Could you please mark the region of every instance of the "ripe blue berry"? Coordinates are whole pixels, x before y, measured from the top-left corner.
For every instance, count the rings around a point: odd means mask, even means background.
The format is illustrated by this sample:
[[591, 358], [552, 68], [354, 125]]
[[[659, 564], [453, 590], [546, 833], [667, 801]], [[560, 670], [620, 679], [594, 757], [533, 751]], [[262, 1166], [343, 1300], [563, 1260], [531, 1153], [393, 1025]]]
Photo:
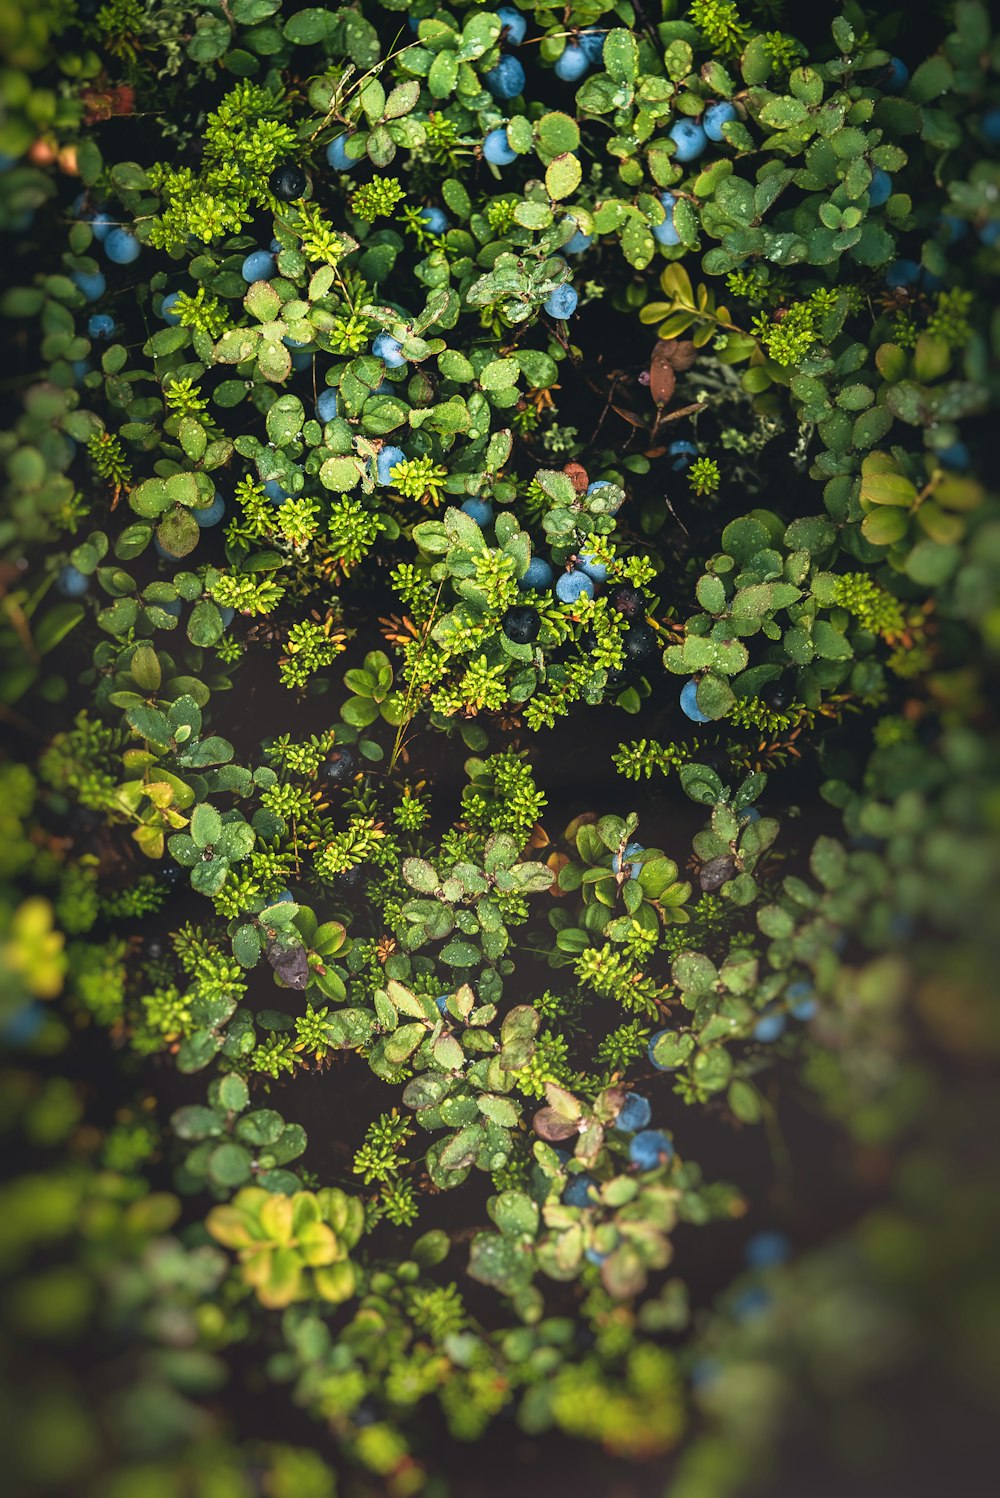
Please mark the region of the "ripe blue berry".
[[589, 248], [593, 241], [593, 236], [585, 233], [578, 228], [571, 238], [563, 247], [563, 253], [575, 255], [582, 254]]
[[527, 30], [527, 21], [523, 14], [511, 6], [499, 6], [495, 13], [502, 23], [503, 29], [501, 36], [503, 42], [512, 46], [517, 46], [523, 41]]
[[683, 687], [680, 694], [680, 705], [685, 715], [692, 721], [698, 723], [707, 723], [711, 721], [710, 717], [702, 712], [697, 701], [697, 683], [696, 679], [690, 679]]
[[584, 1255], [588, 1262], [600, 1266], [609, 1257], [608, 1253], [603, 1253], [593, 1248], [586, 1248]]
[[671, 466], [674, 471], [681, 471], [687, 468], [698, 454], [698, 447], [690, 441], [679, 440], [670, 443], [667, 450], [673, 461]]
[[753, 1036], [758, 1042], [769, 1044], [779, 1039], [786, 1029], [787, 1022], [786, 1015], [778, 1010], [773, 1010], [762, 1015], [753, 1027]]
[[56, 585], [57, 589], [65, 598], [78, 598], [82, 596], [88, 591], [90, 584], [90, 578], [70, 563], [62, 568], [57, 576]]
[[517, 157], [517, 153], [510, 145], [505, 127], [498, 127], [488, 132], [483, 143], [483, 155], [486, 161], [495, 166], [504, 166], [513, 163]]
[[373, 354], [384, 362], [388, 368], [394, 369], [402, 366], [407, 362], [401, 352], [402, 348], [401, 342], [384, 332], [377, 335], [373, 341], [372, 348]]
[[435, 1001], [440, 1013], [444, 1016], [447, 1012], [447, 1005], [450, 995], [444, 994], [446, 995], [439, 995]]
[[799, 980], [789, 985], [786, 994], [792, 1016], [801, 1021], [807, 1021], [812, 1019], [818, 1011], [818, 1003], [812, 986], [807, 980]]
[[445, 233], [449, 227], [446, 215], [439, 207], [430, 207], [420, 209], [420, 217], [429, 232], [438, 235]]
[[208, 528], [212, 527], [220, 522], [225, 512], [225, 505], [222, 496], [216, 491], [210, 505], [204, 508], [193, 510], [194, 517], [198, 525], [202, 528]]
[[566, 319], [573, 315], [577, 307], [579, 300], [578, 294], [573, 287], [566, 283], [554, 289], [544, 304], [544, 310], [551, 317], [558, 319]]
[[992, 145], [1000, 145], [1000, 106], [994, 106], [986, 111], [982, 117], [980, 124], [981, 131], [984, 139]]
[[676, 199], [673, 194], [664, 191], [661, 195], [661, 201], [665, 210], [665, 217], [662, 223], [653, 227], [652, 233], [655, 240], [660, 244], [666, 246], [672, 246], [680, 243], [680, 235], [675, 227], [673, 210]]
[[761, 814], [757, 808], [753, 806], [747, 806], [738, 814], [738, 821], [741, 825], [755, 822], [760, 820]]
[[607, 31], [590, 30], [579, 33], [578, 43], [589, 64], [601, 64], [603, 60], [603, 52], [605, 40], [607, 35]]
[[883, 205], [892, 194], [892, 181], [890, 175], [882, 169], [876, 168], [873, 172], [872, 180], [869, 189], [869, 202], [872, 207], [878, 207]]
[[637, 842], [630, 842], [625, 847], [623, 857], [617, 853], [613, 856], [612, 865], [613, 870], [616, 874], [622, 872], [623, 864], [629, 868], [629, 879], [637, 879], [641, 871], [641, 863], [632, 860], [638, 860], [640, 855], [645, 851], [645, 846]]
[[721, 101], [709, 106], [702, 117], [702, 124], [705, 134], [709, 140], [718, 143], [725, 141], [722, 126], [737, 119], [737, 111], [734, 105], [728, 101]]
[[521, 578], [518, 585], [522, 590], [531, 590], [544, 591], [552, 585], [554, 574], [551, 565], [541, 557], [533, 557]]
[[576, 565], [578, 569], [584, 572], [595, 582], [605, 582], [607, 574], [606, 565], [595, 558], [589, 553], [583, 552], [578, 555]]
[[962, 441], [957, 441], [939, 450], [937, 454], [938, 461], [946, 468], [953, 470], [964, 470], [969, 467], [971, 460], [971, 455], [967, 444]]
[[227, 628], [235, 616], [235, 609], [229, 606], [220, 606], [219, 609], [221, 619], [224, 628]]
[[685, 163], [698, 159], [706, 149], [707, 143], [706, 133], [700, 124], [688, 118], [676, 120], [668, 135], [676, 147], [674, 157], [678, 162]]
[[115, 226], [115, 221], [106, 213], [102, 211], [95, 214], [91, 220], [91, 230], [95, 239], [100, 243], [104, 242], [111, 231]]
[[730, 1309], [734, 1320], [738, 1323], [747, 1321], [758, 1315], [762, 1314], [772, 1303], [772, 1297], [764, 1287], [759, 1285], [749, 1287], [737, 1295], [731, 1303]]
[[405, 455], [399, 447], [390, 445], [382, 448], [376, 458], [376, 470], [377, 482], [382, 486], [391, 484], [391, 475], [392, 469], [405, 460]]
[[283, 487], [276, 479], [271, 479], [264, 482], [263, 487], [265, 494], [272, 504], [279, 507], [290, 497], [288, 492]]
[[593, 1178], [588, 1174], [584, 1173], [573, 1177], [568, 1184], [563, 1194], [563, 1200], [568, 1205], [581, 1208], [592, 1204], [589, 1197], [589, 1189], [594, 1183]]
[[629, 1157], [633, 1164], [644, 1170], [651, 1170], [672, 1158], [674, 1152], [672, 1144], [666, 1135], [659, 1131], [646, 1129], [635, 1134], [630, 1142], [629, 1149]]
[[328, 387], [320, 393], [316, 403], [316, 412], [317, 420], [324, 424], [336, 419], [338, 411], [338, 403], [337, 390]]
[[901, 259], [888, 268], [884, 277], [886, 286], [892, 289], [898, 289], [917, 284], [920, 278], [920, 267], [915, 261], [908, 259]]
[[359, 159], [346, 154], [346, 143], [349, 138], [345, 133], [334, 138], [328, 145], [326, 151], [326, 158], [329, 165], [337, 171], [350, 171], [359, 165]]
[[574, 82], [583, 76], [588, 69], [589, 65], [587, 54], [581, 46], [570, 43], [565, 48], [555, 65], [554, 71], [559, 79], [566, 82]]
[[180, 324], [180, 318], [173, 310], [181, 294], [175, 291], [164, 296], [160, 305], [160, 318], [169, 325], [174, 326]]
[[483, 81], [489, 91], [495, 99], [505, 101], [514, 98], [523, 91], [525, 83], [525, 74], [523, 66], [517, 58], [510, 55], [502, 55], [498, 64], [483, 75]]
[[885, 74], [882, 80], [882, 88], [888, 92], [896, 92], [902, 89], [908, 81], [910, 76], [909, 70], [905, 63], [899, 58], [894, 56], [890, 60]]
[[265, 250], [257, 250], [247, 255], [242, 263], [241, 270], [242, 277], [248, 284], [269, 280], [276, 272], [276, 261], [273, 254]]
[[777, 1231], [770, 1230], [758, 1233], [748, 1240], [744, 1249], [744, 1262], [750, 1268], [759, 1269], [772, 1267], [786, 1262], [790, 1255], [791, 1245], [786, 1235]]
[[131, 232], [123, 228], [114, 228], [109, 231], [103, 242], [103, 249], [108, 259], [116, 264], [127, 265], [135, 261], [140, 253], [140, 246], [138, 241]]
[[595, 588], [592, 579], [585, 573], [581, 571], [572, 571], [562, 573], [555, 583], [555, 596], [562, 602], [571, 604], [575, 602], [584, 594], [590, 598], [594, 598]]
[[632, 1132], [645, 1129], [651, 1118], [651, 1106], [647, 1098], [633, 1092], [626, 1099], [615, 1121], [615, 1127], [621, 1131]]
[[491, 504], [487, 501], [470, 498], [462, 503], [460, 510], [474, 520], [481, 530], [493, 522], [493, 510]]
[[98, 270], [93, 272], [75, 271], [71, 273], [71, 280], [88, 301], [95, 301], [103, 295], [106, 289], [106, 280], [102, 272]]
[[114, 320], [108, 313], [93, 314], [88, 321], [87, 327], [89, 337], [93, 339], [108, 339], [113, 335], [115, 328]]

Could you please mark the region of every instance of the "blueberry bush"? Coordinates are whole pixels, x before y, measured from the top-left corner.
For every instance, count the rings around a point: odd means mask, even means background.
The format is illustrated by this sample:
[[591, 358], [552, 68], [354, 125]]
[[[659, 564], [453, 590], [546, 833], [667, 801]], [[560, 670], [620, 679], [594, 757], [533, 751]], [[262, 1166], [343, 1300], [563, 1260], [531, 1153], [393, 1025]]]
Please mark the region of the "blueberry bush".
[[984, 1385], [998, 1299], [980, 1244], [998, 1208], [972, 1113], [999, 1054], [990, 894], [1000, 877], [996, 728], [1000, 506], [987, 455], [1000, 392], [1000, 322], [990, 292], [1000, 261], [1000, 43], [981, 0], [956, 0], [924, 18], [856, 4], [806, 17], [774, 0], [533, 0], [503, 7], [376, 0], [324, 9], [289, 0], [1, 0], [0, 210], [10, 406], [1, 535], [0, 998], [10, 1179], [0, 1188], [10, 1459], [26, 1493], [442, 1496], [514, 1455], [530, 1437], [567, 1481], [647, 1463], [670, 1498], [720, 1498], [760, 1490], [806, 1403], [833, 1448], [872, 1389], [917, 1367]]

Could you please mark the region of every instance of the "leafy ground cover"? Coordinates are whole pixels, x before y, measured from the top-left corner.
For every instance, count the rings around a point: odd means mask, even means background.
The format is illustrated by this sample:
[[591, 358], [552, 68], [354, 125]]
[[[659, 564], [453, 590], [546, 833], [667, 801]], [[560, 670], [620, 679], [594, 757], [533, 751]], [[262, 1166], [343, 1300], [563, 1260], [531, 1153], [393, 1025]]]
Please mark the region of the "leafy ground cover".
[[[1000, 524], [989, 459], [997, 392], [1000, 50], [979, 0], [961, 0], [927, 21], [847, 5], [836, 17], [783, 15], [780, 4], [437, 6], [368, 2], [326, 10], [277, 0], [55, 0], [30, 12], [0, 8], [5, 54], [0, 152], [10, 424], [3, 436], [0, 706], [10, 748], [0, 760], [0, 997], [10, 1169], [0, 1211], [11, 1464], [25, 1492], [111, 1495], [499, 1494], [516, 1483], [702, 1498], [808, 1487], [847, 1451], [857, 1484], [911, 1471], [977, 1488], [977, 1411], [996, 1391], [997, 1293], [986, 1247], [997, 1217], [985, 1094], [998, 1058], [991, 895], [999, 874], [995, 704]], [[971, 1423], [935, 1447], [907, 1439], [929, 1407], [962, 1398]]]

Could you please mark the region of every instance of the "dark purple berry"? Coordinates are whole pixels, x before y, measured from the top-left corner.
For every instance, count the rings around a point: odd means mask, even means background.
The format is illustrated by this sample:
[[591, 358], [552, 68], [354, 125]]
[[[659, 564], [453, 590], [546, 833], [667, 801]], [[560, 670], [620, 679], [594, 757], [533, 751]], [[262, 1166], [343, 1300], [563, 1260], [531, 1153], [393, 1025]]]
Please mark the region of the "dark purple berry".
[[608, 598], [611, 607], [628, 619], [641, 619], [646, 611], [646, 605], [643, 593], [629, 583], [618, 583], [609, 591]]
[[640, 667], [648, 666], [657, 659], [659, 652], [657, 636], [650, 626], [642, 622], [631, 625], [624, 637], [625, 663]]
[[507, 638], [517, 645], [528, 645], [537, 638], [541, 622], [537, 611], [525, 605], [516, 605], [507, 609], [501, 620], [501, 626]]
[[339, 748], [331, 751], [329, 758], [321, 767], [320, 774], [327, 780], [334, 784], [342, 784], [351, 778], [355, 767], [355, 757], [348, 748]]
[[306, 173], [295, 163], [287, 162], [275, 168], [269, 179], [269, 187], [274, 196], [283, 201], [291, 201], [303, 197], [307, 184]]
[[337, 875], [337, 887], [342, 890], [353, 890], [361, 887], [363, 880], [363, 874], [361, 866], [356, 866]]

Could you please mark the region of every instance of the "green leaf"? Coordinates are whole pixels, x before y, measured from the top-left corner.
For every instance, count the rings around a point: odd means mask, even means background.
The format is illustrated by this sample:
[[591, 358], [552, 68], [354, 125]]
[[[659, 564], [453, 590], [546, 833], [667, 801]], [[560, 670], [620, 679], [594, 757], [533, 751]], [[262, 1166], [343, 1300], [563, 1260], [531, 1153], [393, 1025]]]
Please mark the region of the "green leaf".
[[195, 807], [190, 824], [190, 834], [197, 847], [204, 848], [214, 845], [221, 835], [223, 825], [220, 815], [214, 807], [207, 803], [202, 803]]

